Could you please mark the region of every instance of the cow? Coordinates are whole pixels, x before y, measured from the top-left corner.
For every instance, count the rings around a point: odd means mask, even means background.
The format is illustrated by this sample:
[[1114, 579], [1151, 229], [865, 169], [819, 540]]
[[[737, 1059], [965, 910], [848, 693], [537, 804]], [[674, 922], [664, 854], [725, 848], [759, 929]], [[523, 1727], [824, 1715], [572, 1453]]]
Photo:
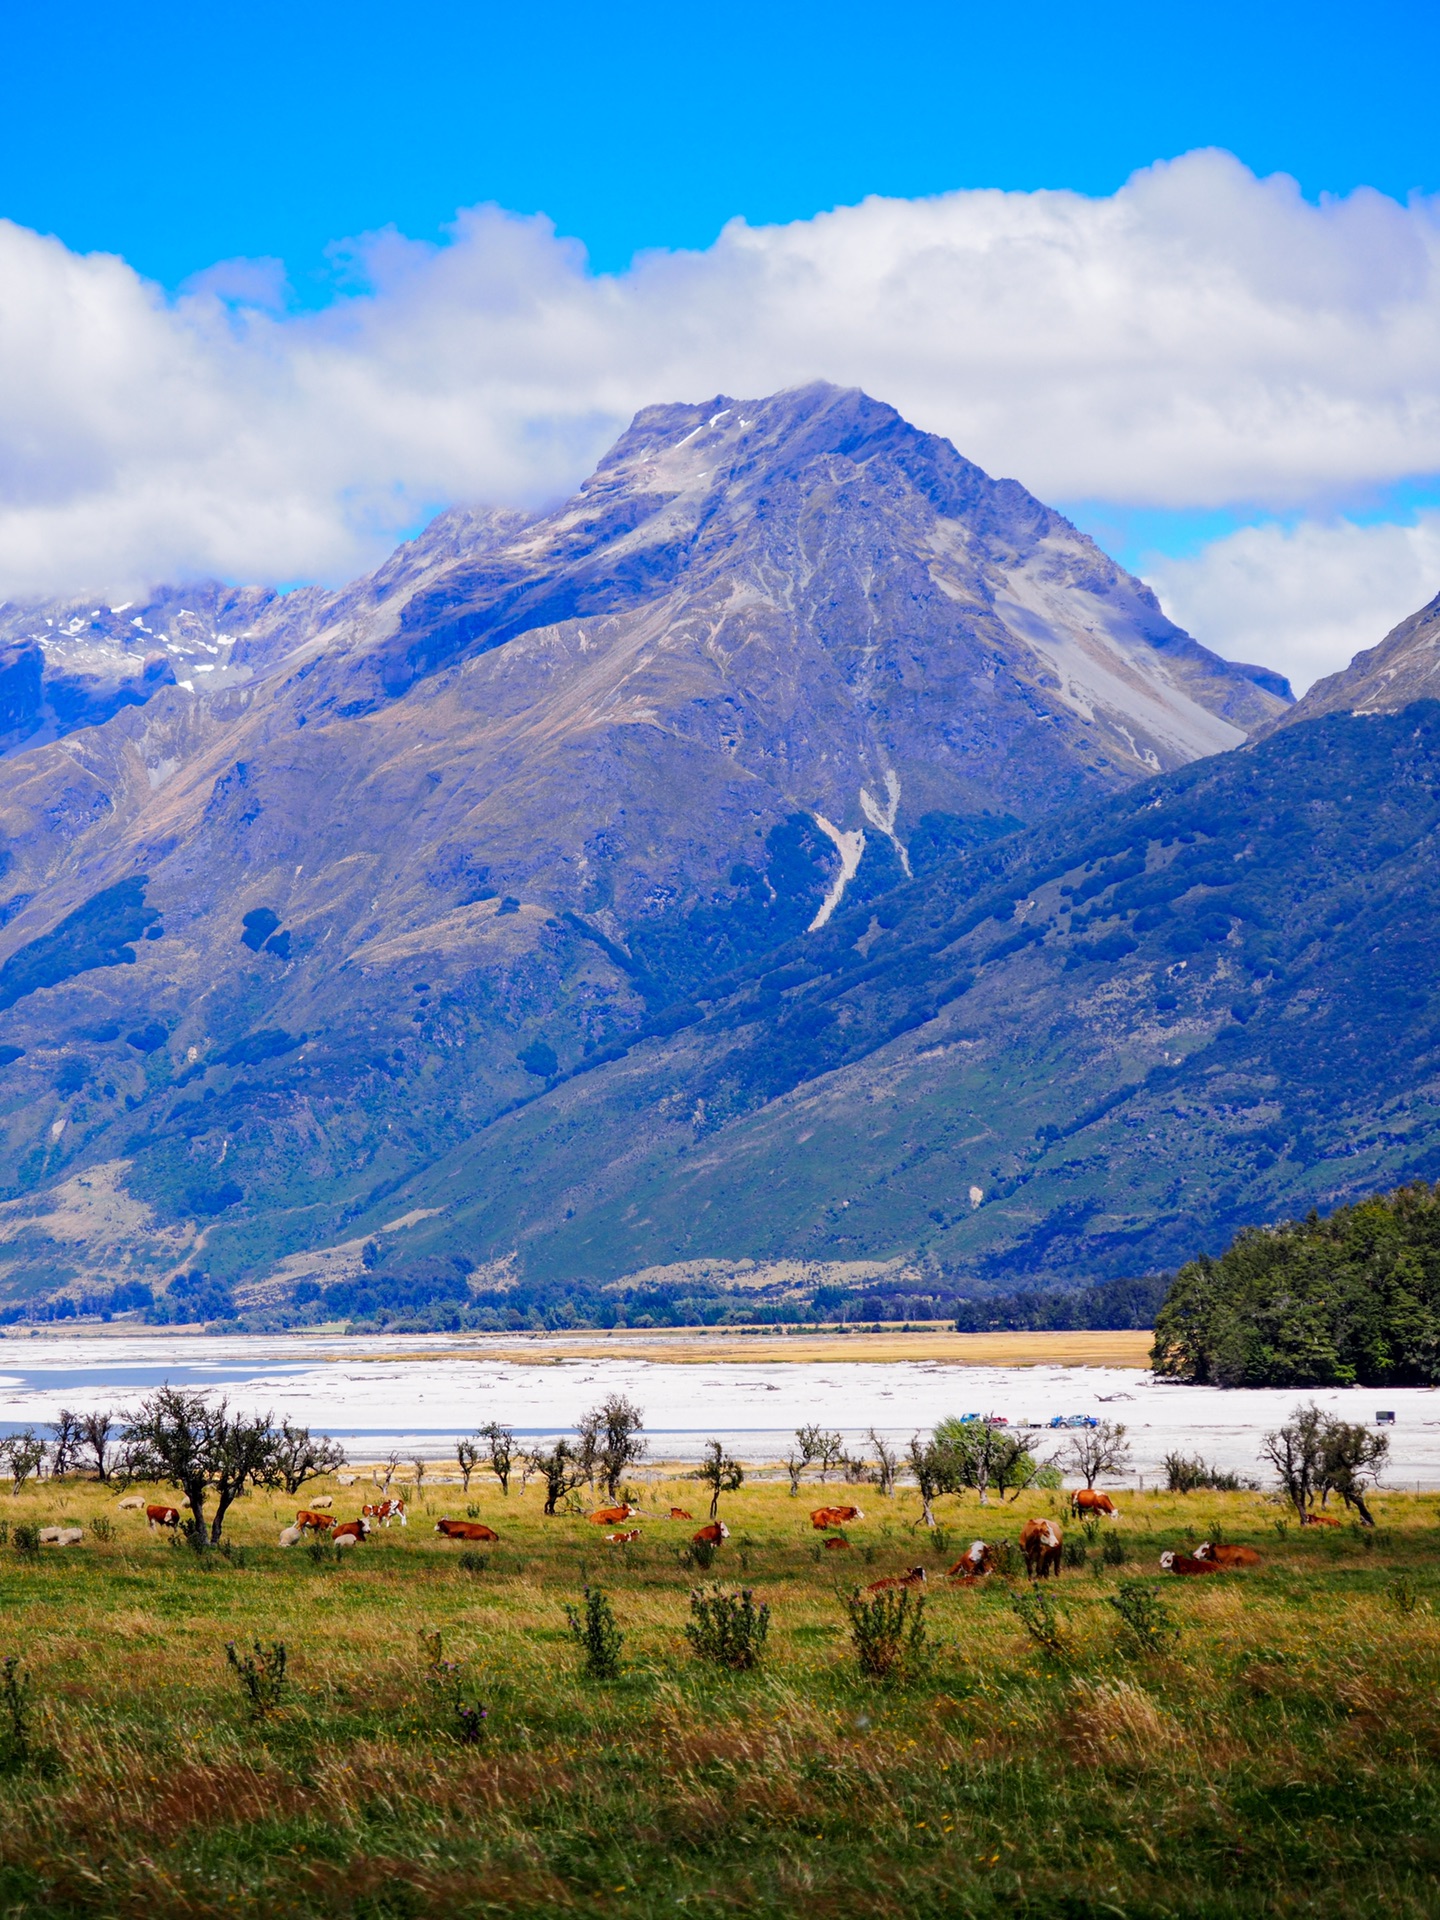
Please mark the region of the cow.
[[982, 1540], [974, 1540], [967, 1551], [948, 1571], [947, 1577], [952, 1580], [960, 1580], [968, 1584], [991, 1573], [995, 1566], [995, 1556], [992, 1547]]
[[1081, 1487], [1071, 1494], [1070, 1509], [1073, 1516], [1087, 1514], [1117, 1517], [1119, 1511], [1108, 1494]]
[[333, 1508], [333, 1496], [326, 1495], [312, 1498], [311, 1508], [317, 1510]]
[[388, 1528], [392, 1519], [398, 1519], [402, 1526], [408, 1525], [408, 1520], [404, 1496], [389, 1496], [377, 1502], [367, 1504], [362, 1507], [362, 1517], [382, 1524]]
[[360, 1519], [342, 1523], [336, 1526], [330, 1536], [336, 1547], [357, 1545], [363, 1542], [372, 1530], [369, 1518], [363, 1515]]
[[312, 1531], [322, 1533], [336, 1525], [333, 1515], [305, 1509], [298, 1512], [294, 1524], [300, 1532]]
[[137, 1495], [123, 1497], [118, 1503], [118, 1509], [122, 1511], [132, 1510], [137, 1511], [143, 1510], [146, 1505], [144, 1497]]
[[278, 1539], [278, 1545], [287, 1548], [299, 1543], [303, 1536], [300, 1529], [293, 1525], [289, 1525], [281, 1530]]
[[635, 1528], [630, 1530], [606, 1534], [605, 1539], [607, 1544], [623, 1546], [637, 1540], [641, 1537], [641, 1529]]
[[617, 1506], [602, 1508], [586, 1516], [591, 1523], [604, 1526], [620, 1526], [639, 1510], [627, 1503]]
[[692, 1537], [692, 1544], [704, 1544], [717, 1545], [729, 1537], [729, 1530], [723, 1522], [717, 1521], [701, 1527]]
[[180, 1524], [181, 1516], [179, 1509], [172, 1506], [160, 1504], [147, 1504], [145, 1508], [148, 1529], [153, 1530], [156, 1526], [177, 1530]]
[[852, 1505], [826, 1506], [811, 1512], [810, 1518], [813, 1529], [821, 1531], [840, 1527], [864, 1518], [862, 1510]]
[[484, 1523], [449, 1519], [442, 1519], [436, 1523], [434, 1530], [446, 1539], [470, 1542], [496, 1542], [500, 1539], [497, 1532]]
[[1260, 1554], [1252, 1547], [1235, 1544], [1203, 1542], [1195, 1549], [1194, 1558], [1202, 1560], [1212, 1561], [1222, 1569], [1234, 1569], [1260, 1566], [1263, 1562]]
[[78, 1526], [52, 1526], [39, 1529], [39, 1540], [41, 1544], [53, 1544], [63, 1546], [78, 1544], [82, 1541], [84, 1530]]
[[1020, 1534], [1020, 1547], [1025, 1558], [1029, 1577], [1033, 1580], [1060, 1575], [1062, 1554], [1063, 1536], [1060, 1528], [1054, 1520], [1030, 1518], [1025, 1522]]
[[1181, 1577], [1186, 1577], [1217, 1573], [1222, 1570], [1220, 1563], [1210, 1559], [1166, 1550], [1160, 1556], [1161, 1569]]
[[863, 1591], [869, 1594], [876, 1594], [886, 1591], [916, 1588], [925, 1584], [927, 1576], [924, 1566], [915, 1566], [903, 1574], [881, 1578], [867, 1585]]
[[1307, 1526], [1339, 1527], [1343, 1524], [1338, 1518], [1314, 1512], [1308, 1512], [1301, 1515], [1300, 1525]]
[[823, 1547], [827, 1550], [850, 1550], [850, 1542], [842, 1535], [832, 1535], [824, 1540]]
[[672, 1521], [693, 1521], [693, 1516], [688, 1510], [672, 1505], [669, 1516]]

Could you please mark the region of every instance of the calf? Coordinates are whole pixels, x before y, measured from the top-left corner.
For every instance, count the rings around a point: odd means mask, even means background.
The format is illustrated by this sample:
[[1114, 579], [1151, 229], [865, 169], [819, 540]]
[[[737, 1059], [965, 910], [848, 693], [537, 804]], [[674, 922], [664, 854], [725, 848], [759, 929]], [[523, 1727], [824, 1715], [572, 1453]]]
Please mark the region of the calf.
[[1118, 1510], [1109, 1495], [1095, 1490], [1082, 1488], [1074, 1491], [1071, 1496], [1070, 1507], [1072, 1515], [1089, 1514], [1101, 1514], [1111, 1517], [1118, 1517]]
[[993, 1572], [996, 1562], [993, 1548], [982, 1540], [975, 1540], [964, 1555], [949, 1569], [947, 1577], [953, 1580], [959, 1579], [968, 1584]]
[[723, 1522], [716, 1521], [703, 1526], [694, 1533], [691, 1542], [696, 1544], [705, 1543], [716, 1545], [729, 1537], [729, 1531]]
[[178, 1529], [181, 1517], [180, 1510], [172, 1506], [157, 1504], [148, 1504], [145, 1508], [148, 1529], [152, 1530], [157, 1526], [174, 1530]]
[[380, 1502], [367, 1504], [362, 1507], [362, 1517], [378, 1522], [388, 1528], [392, 1519], [398, 1519], [402, 1526], [408, 1525], [406, 1506], [403, 1496], [384, 1497]]
[[499, 1536], [497, 1532], [484, 1523], [447, 1519], [442, 1519], [437, 1522], [434, 1530], [447, 1539], [471, 1542], [498, 1542]]
[[620, 1526], [639, 1510], [627, 1503], [618, 1506], [606, 1507], [593, 1512], [587, 1516], [591, 1523], [604, 1526]]
[[1343, 1524], [1338, 1518], [1314, 1512], [1307, 1512], [1300, 1517], [1300, 1525], [1305, 1526], [1339, 1527]]
[[1186, 1577], [1221, 1572], [1220, 1564], [1207, 1558], [1166, 1551], [1160, 1555], [1160, 1568], [1177, 1576]]
[[865, 1593], [876, 1594], [886, 1591], [915, 1588], [925, 1584], [927, 1576], [924, 1566], [915, 1566], [903, 1574], [881, 1578], [867, 1585], [864, 1589]]
[[669, 1518], [673, 1521], [693, 1521], [693, 1515], [688, 1511], [679, 1507], [671, 1506]]
[[627, 1531], [611, 1533], [605, 1536], [606, 1542], [613, 1545], [623, 1546], [641, 1538], [641, 1531], [638, 1527]]
[[336, 1526], [330, 1536], [336, 1547], [358, 1545], [367, 1538], [371, 1530], [371, 1524], [368, 1517], [363, 1516], [359, 1519], [342, 1523]]
[[832, 1535], [824, 1540], [823, 1547], [827, 1550], [850, 1550], [850, 1542], [842, 1535]]
[[864, 1518], [863, 1511], [852, 1505], [835, 1505], [813, 1510], [810, 1516], [812, 1528], [816, 1530], [826, 1530], [839, 1527]]
[[1054, 1576], [1058, 1579], [1061, 1569], [1063, 1534], [1054, 1520], [1032, 1518], [1025, 1522], [1020, 1535], [1020, 1547], [1025, 1558], [1029, 1577], [1033, 1580]]
[[318, 1533], [334, 1527], [335, 1523], [333, 1515], [313, 1511], [306, 1509], [297, 1513], [294, 1524], [300, 1532], [313, 1531]]
[[1249, 1546], [1204, 1542], [1195, 1549], [1194, 1558], [1201, 1560], [1212, 1561], [1222, 1569], [1233, 1569], [1255, 1567], [1262, 1564], [1262, 1559], [1257, 1550]]

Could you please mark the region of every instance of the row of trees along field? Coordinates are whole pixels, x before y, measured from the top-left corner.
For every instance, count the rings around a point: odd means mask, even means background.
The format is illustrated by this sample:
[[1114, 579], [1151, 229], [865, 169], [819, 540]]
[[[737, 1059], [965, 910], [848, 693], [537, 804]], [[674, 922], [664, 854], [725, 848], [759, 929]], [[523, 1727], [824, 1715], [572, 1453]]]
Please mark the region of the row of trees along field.
[[1161, 1377], [1231, 1387], [1354, 1385], [1431, 1385], [1440, 1383], [1440, 1187], [1418, 1182], [1320, 1216], [1243, 1231], [1218, 1259], [1202, 1256], [1182, 1267], [1156, 1317], [1152, 1365]]

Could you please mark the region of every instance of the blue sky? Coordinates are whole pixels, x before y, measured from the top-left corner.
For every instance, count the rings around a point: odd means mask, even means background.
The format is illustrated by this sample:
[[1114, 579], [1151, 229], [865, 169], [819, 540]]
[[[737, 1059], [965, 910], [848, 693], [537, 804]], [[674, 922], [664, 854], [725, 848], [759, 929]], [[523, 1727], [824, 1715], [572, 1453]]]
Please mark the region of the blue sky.
[[[137, 9], [56, 3], [1, 14], [0, 214], [20, 227], [0, 269], [0, 477], [0, 594], [180, 570], [334, 577], [451, 496], [537, 498], [573, 483], [631, 404], [744, 381], [854, 378], [1071, 511], [1223, 651], [1260, 650], [1305, 678], [1400, 612], [1440, 566], [1440, 360], [1432, 353], [1440, 151], [1432, 91], [1440, 62], [1440, 8], [1432, 4], [1031, 7], [800, 5], [554, 7], [162, 4]], [[1007, 191], [1006, 243], [1027, 252], [1015, 288], [1075, 244], [1071, 285], [1045, 281], [1051, 324], [1007, 353], [1005, 290], [971, 284], [996, 258], [989, 188]], [[1229, 387], [1216, 388], [1203, 329], [1167, 370], [1164, 341], [1214, 296], [1214, 359], [1233, 362]], [[360, 363], [377, 400], [358, 449], [345, 450], [339, 392]], [[666, 364], [654, 342], [699, 336], [712, 309], [721, 335], [755, 330], [743, 356], [712, 340]], [[866, 272], [874, 326], [863, 342], [833, 323]], [[1128, 382], [1121, 367], [1130, 315], [1163, 282]], [[1207, 148], [1235, 156], [1239, 169], [1198, 161], [1127, 188], [1138, 170]], [[1335, 337], [1328, 360], [1292, 327], [1307, 298]], [[756, 230], [812, 223], [761, 245], [716, 239], [736, 216]], [[544, 215], [585, 257], [523, 220], [456, 215], [489, 202], [512, 216]], [[906, 204], [953, 196], [932, 246]], [[329, 400], [284, 411], [326, 353]], [[825, 257], [817, 299], [784, 301], [812, 268], [812, 243]], [[255, 447], [266, 435], [277, 471], [311, 475], [285, 498]], [[1020, 198], [1046, 188], [1089, 197], [1088, 212]], [[1119, 289], [1104, 316], [1074, 317], [1107, 278]], [[654, 250], [696, 250], [692, 266], [630, 264]], [[1068, 329], [1092, 327], [1065, 383]], [[824, 220], [876, 194], [888, 212]], [[918, 300], [927, 315], [907, 358], [907, 317]], [[232, 498], [208, 465], [251, 480]], [[246, 430], [204, 436], [230, 409]], [[96, 252], [118, 255], [124, 273], [84, 264]], [[202, 495], [184, 540], [168, 531]], [[415, 371], [433, 347], [435, 382]]]

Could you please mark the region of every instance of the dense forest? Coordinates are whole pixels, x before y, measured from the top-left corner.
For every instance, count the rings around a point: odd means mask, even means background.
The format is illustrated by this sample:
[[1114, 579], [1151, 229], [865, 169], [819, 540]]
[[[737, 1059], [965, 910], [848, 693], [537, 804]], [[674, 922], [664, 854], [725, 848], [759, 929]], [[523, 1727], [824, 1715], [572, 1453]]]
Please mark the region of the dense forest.
[[1201, 1257], [1182, 1267], [1156, 1319], [1152, 1360], [1157, 1375], [1227, 1386], [1428, 1385], [1440, 1383], [1440, 1187], [1418, 1182], [1320, 1216], [1242, 1231], [1219, 1258]]

